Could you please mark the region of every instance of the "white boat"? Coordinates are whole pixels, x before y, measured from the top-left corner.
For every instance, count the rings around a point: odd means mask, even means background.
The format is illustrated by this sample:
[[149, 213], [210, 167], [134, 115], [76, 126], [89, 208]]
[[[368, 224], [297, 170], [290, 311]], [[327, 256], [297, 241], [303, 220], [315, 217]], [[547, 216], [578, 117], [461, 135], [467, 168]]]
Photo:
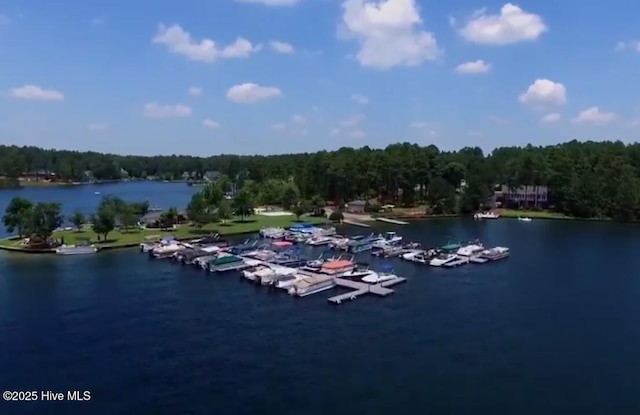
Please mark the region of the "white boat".
[[369, 269], [369, 267], [363, 264], [358, 265], [354, 268], [350, 270], [343, 273], [342, 276], [344, 278], [361, 278], [366, 277], [370, 275], [375, 274], [375, 272]]
[[242, 271], [243, 277], [251, 281], [257, 281], [263, 273], [272, 272], [272, 269], [268, 265], [261, 263], [258, 264]]
[[318, 228], [313, 230], [312, 235], [317, 236], [334, 236], [336, 233], [336, 228], [334, 227], [329, 227], [327, 228]]
[[318, 236], [313, 236], [310, 238], [306, 240], [306, 244], [312, 246], [316, 246], [327, 245], [334, 241], [334, 238], [333, 238], [329, 236], [321, 235], [316, 235]]
[[428, 264], [431, 259], [435, 254], [434, 250], [416, 250], [404, 254], [400, 257], [403, 259], [412, 262]]
[[160, 258], [165, 258], [171, 256], [179, 250], [183, 249], [183, 245], [175, 241], [168, 243], [168, 244], [156, 247], [149, 251], [153, 257]]
[[96, 253], [99, 249], [93, 245], [62, 245], [55, 250], [56, 254], [65, 255], [73, 255], [92, 254]]
[[292, 275], [295, 275], [298, 271], [297, 269], [293, 268], [277, 266], [273, 266], [269, 272], [264, 272], [258, 275], [261, 285], [272, 285], [282, 278]]
[[333, 288], [335, 286], [334, 277], [331, 275], [310, 275], [308, 276], [304, 276], [300, 279], [296, 281], [289, 287], [288, 292], [291, 295], [302, 297], [313, 294]]
[[479, 242], [474, 242], [467, 245], [460, 247], [456, 252], [457, 256], [469, 257], [480, 253], [481, 252], [485, 250], [485, 247]]
[[524, 222], [531, 222], [532, 220], [532, 218], [528, 217], [518, 217], [518, 220]]
[[274, 285], [275, 287], [280, 289], [284, 289], [288, 291], [290, 287], [292, 287], [295, 283], [303, 278], [303, 275], [297, 274], [291, 274], [293, 275], [289, 275], [283, 276], [276, 281], [275, 281]]
[[457, 255], [453, 253], [440, 253], [435, 257], [430, 260], [429, 265], [437, 267], [444, 266], [448, 263], [452, 262], [458, 259]]
[[95, 190], [94, 195], [99, 195], [102, 193], [98, 191], [96, 191]]
[[488, 211], [490, 212], [478, 212], [474, 214], [474, 219], [498, 219], [500, 216], [494, 212], [492, 211]]
[[379, 239], [373, 243], [373, 247], [381, 247], [394, 246], [398, 244], [403, 240], [402, 236], [397, 235], [397, 233], [392, 231], [388, 231], [383, 235], [379, 235]]
[[347, 237], [336, 235], [333, 236], [333, 240], [330, 244], [329, 242], [329, 247], [335, 249], [346, 249], [350, 241], [351, 240]]
[[364, 282], [372, 284], [376, 284], [387, 281], [392, 280], [399, 278], [398, 276], [393, 273], [393, 268], [390, 266], [381, 266], [381, 272], [374, 272], [360, 279]]
[[510, 250], [506, 247], [495, 247], [481, 252], [478, 256], [482, 258], [486, 259], [490, 261], [495, 261], [506, 258], [510, 255]]
[[284, 237], [286, 233], [286, 229], [279, 227], [268, 227], [270, 228], [265, 228], [260, 230], [260, 234], [262, 237], [276, 239]]

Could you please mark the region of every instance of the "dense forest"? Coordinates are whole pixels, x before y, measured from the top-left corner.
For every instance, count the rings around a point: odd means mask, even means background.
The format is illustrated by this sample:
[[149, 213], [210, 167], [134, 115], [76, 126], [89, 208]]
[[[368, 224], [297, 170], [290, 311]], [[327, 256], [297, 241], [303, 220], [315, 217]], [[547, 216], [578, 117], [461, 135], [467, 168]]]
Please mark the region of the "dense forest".
[[60, 180], [81, 180], [86, 171], [91, 171], [98, 180], [116, 180], [126, 173], [131, 177], [144, 178], [181, 179], [186, 172], [197, 179], [210, 170], [223, 174], [241, 187], [247, 181], [259, 184], [258, 188], [263, 189], [276, 182], [286, 182], [294, 186], [301, 199], [309, 200], [315, 197], [340, 203], [356, 199], [376, 199], [380, 202], [409, 206], [424, 204], [435, 213], [472, 211], [484, 205], [498, 183], [514, 189], [522, 185], [548, 186], [549, 208], [575, 217], [605, 217], [624, 220], [640, 219], [640, 144], [626, 145], [621, 142], [572, 142], [544, 147], [515, 147], [499, 148], [487, 155], [479, 148], [466, 148], [453, 152], [444, 152], [433, 146], [424, 147], [407, 143], [390, 145], [384, 149], [360, 148], [342, 148], [337, 151], [266, 156], [221, 155], [204, 158], [188, 156], [128, 156], [83, 152], [48, 150], [32, 147], [0, 146], [0, 173], [10, 178], [41, 170], [54, 172]]

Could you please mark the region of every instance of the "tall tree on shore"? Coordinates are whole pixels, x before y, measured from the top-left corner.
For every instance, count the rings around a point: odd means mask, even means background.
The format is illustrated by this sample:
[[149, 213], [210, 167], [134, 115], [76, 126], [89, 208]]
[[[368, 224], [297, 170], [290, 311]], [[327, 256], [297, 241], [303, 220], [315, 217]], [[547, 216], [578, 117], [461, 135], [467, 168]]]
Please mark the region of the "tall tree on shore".
[[177, 224], [179, 215], [178, 209], [174, 207], [170, 207], [170, 208], [162, 213], [160, 217], [160, 223], [163, 228], [170, 228]]
[[49, 203], [38, 203], [32, 208], [31, 216], [30, 231], [44, 240], [50, 238], [54, 231], [62, 225], [64, 218], [61, 212], [61, 203], [47, 202]]
[[111, 232], [115, 229], [116, 217], [115, 212], [107, 208], [103, 207], [104, 208], [100, 208], [92, 218], [93, 230], [95, 233], [102, 236], [104, 241], [107, 241], [108, 235]]
[[212, 215], [207, 202], [202, 192], [198, 192], [192, 196], [191, 200], [188, 205], [186, 209], [187, 218], [189, 219], [196, 228], [200, 229], [213, 221], [213, 215]]
[[220, 220], [224, 223], [231, 218], [232, 214], [230, 203], [226, 200], [222, 200], [219, 204], [217, 210], [217, 215]]
[[30, 216], [33, 205], [31, 201], [27, 199], [19, 197], [14, 197], [6, 208], [5, 213], [2, 219], [4, 225], [7, 231], [10, 233], [17, 231], [19, 237], [25, 236], [29, 226]]
[[253, 204], [252, 196], [248, 193], [247, 189], [243, 187], [236, 194], [232, 202], [232, 208], [237, 216], [241, 216], [241, 220], [245, 220], [245, 217], [250, 216], [253, 212], [254, 207]]
[[221, 188], [219, 183], [208, 183], [201, 191], [205, 201], [210, 209], [215, 209], [220, 203], [224, 198], [224, 194]]
[[77, 231], [80, 231], [82, 226], [86, 221], [85, 215], [80, 211], [76, 211], [71, 217], [70, 219], [76, 228]]

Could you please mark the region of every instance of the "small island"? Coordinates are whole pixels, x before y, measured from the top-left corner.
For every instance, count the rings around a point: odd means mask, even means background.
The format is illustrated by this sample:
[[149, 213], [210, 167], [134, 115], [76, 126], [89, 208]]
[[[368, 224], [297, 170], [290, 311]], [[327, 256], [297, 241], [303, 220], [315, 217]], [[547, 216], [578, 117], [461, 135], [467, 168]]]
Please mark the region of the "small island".
[[327, 222], [323, 201], [316, 199], [309, 201], [301, 200], [295, 187], [291, 184], [283, 183], [283, 188], [279, 190], [282, 197], [282, 206], [278, 208], [258, 209], [254, 208], [259, 190], [254, 182], [248, 181], [231, 198], [225, 197], [224, 189], [229, 188], [224, 179], [206, 185], [194, 195], [184, 211], [171, 207], [163, 211], [150, 210], [149, 201], [129, 202], [113, 196], [103, 196], [95, 213], [87, 215], [82, 212], [76, 212], [66, 218], [62, 214], [62, 205], [56, 202], [36, 203], [21, 197], [14, 197], [8, 206], [2, 219], [7, 231], [16, 235], [0, 240], [0, 249], [17, 252], [34, 253], [54, 253], [61, 247], [90, 245], [100, 249], [135, 247], [146, 240], [170, 235], [178, 239], [189, 239], [211, 234], [232, 235], [255, 233], [266, 227], [289, 227], [303, 219], [306, 223], [319, 224]]

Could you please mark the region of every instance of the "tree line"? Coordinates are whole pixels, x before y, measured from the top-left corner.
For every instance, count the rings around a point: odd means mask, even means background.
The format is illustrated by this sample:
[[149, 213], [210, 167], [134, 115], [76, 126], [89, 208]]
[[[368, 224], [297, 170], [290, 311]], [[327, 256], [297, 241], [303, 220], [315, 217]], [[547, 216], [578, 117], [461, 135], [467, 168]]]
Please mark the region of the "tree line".
[[[88, 169], [99, 180], [118, 180], [125, 169], [131, 177], [144, 178], [152, 176], [164, 179], [180, 179], [185, 171], [198, 179], [208, 171], [218, 171], [240, 188], [249, 187], [254, 201], [291, 205], [292, 201], [320, 199], [340, 204], [357, 199], [375, 200], [380, 204], [388, 203], [405, 206], [426, 205], [429, 213], [466, 213], [482, 207], [493, 193], [495, 185], [499, 184], [514, 188], [524, 185], [548, 186], [550, 209], [575, 217], [604, 217], [625, 220], [640, 220], [640, 145], [617, 142], [571, 142], [550, 146], [503, 147], [486, 154], [479, 148], [466, 147], [458, 151], [445, 152], [432, 145], [424, 147], [407, 143], [393, 144], [383, 149], [361, 148], [342, 148], [337, 151], [266, 156], [219, 155], [206, 158], [174, 155], [149, 157], [52, 150], [30, 147], [0, 146], [0, 171], [8, 178], [17, 177], [24, 172], [41, 169], [52, 171], [61, 179], [76, 180]], [[466, 185], [462, 190], [460, 184], [464, 181]]]

